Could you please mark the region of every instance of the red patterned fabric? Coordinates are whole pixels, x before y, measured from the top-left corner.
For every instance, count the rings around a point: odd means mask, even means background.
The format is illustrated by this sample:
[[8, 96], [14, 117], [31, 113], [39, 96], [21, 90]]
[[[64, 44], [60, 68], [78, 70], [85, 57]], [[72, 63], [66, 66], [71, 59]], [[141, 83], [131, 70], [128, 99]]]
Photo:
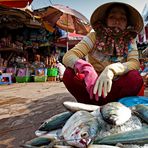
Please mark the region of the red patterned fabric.
[[120, 56], [127, 55], [128, 51], [128, 45], [132, 39], [136, 37], [137, 33], [133, 28], [129, 28], [124, 30], [124, 31], [119, 28], [115, 27], [105, 27], [100, 21], [100, 23], [98, 22], [94, 27], [95, 30], [97, 34], [96, 37], [96, 46], [98, 50], [107, 55], [114, 55], [114, 48], [116, 52], [117, 57], [118, 56]]
[[74, 70], [70, 68], [67, 68], [65, 71], [63, 79], [63, 82], [70, 93], [75, 97], [77, 101], [82, 103], [91, 104], [101, 105], [105, 104], [109, 102], [116, 101], [121, 98], [130, 96], [134, 96], [138, 95], [139, 92], [143, 85], [143, 80], [138, 71], [134, 70], [130, 71], [126, 74], [122, 76], [117, 80], [113, 81], [113, 83], [111, 91], [106, 98], [100, 97], [98, 102], [94, 99], [90, 99], [89, 93], [87, 92], [86, 87], [84, 80], [81, 79], [84, 78], [80, 76], [75, 74]]

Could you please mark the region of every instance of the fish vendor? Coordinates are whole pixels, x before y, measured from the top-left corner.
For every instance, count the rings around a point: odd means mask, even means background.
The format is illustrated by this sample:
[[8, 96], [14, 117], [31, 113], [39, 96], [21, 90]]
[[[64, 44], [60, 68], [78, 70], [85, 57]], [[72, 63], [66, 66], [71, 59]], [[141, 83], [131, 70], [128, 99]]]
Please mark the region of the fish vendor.
[[63, 78], [63, 82], [70, 93], [75, 97], [77, 101], [83, 103], [92, 104], [103, 105], [109, 102], [118, 101], [118, 99], [125, 97], [138, 95], [143, 85], [143, 80], [138, 71], [140, 67], [138, 52], [136, 41], [137, 34], [140, 33], [144, 25], [142, 17], [138, 11], [135, 8], [128, 4], [119, 2], [110, 2], [104, 4], [100, 6], [92, 13], [90, 21], [91, 25], [93, 29], [84, 39], [66, 53], [63, 58], [63, 62], [66, 68]]

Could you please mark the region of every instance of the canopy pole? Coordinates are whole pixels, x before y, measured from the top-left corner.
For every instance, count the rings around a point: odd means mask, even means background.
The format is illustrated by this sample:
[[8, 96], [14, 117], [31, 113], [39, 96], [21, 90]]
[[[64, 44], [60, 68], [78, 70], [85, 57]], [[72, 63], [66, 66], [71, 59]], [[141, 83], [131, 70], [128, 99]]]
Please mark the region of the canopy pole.
[[67, 15], [67, 26], [66, 35], [67, 39], [66, 46], [66, 50], [67, 52], [69, 48], [68, 39], [68, 13]]
[[66, 51], [68, 51], [69, 47], [68, 41], [67, 39], [66, 47]]

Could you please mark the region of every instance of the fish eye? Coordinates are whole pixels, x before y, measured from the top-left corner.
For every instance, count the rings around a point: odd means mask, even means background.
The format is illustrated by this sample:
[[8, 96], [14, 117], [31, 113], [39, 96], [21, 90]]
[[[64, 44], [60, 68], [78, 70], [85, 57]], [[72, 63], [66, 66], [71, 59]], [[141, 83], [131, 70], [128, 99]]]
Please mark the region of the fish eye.
[[44, 122], [44, 125], [48, 124], [46, 123], [48, 122]]
[[83, 138], [87, 138], [88, 137], [88, 133], [86, 132], [82, 133], [81, 134], [82, 139]]

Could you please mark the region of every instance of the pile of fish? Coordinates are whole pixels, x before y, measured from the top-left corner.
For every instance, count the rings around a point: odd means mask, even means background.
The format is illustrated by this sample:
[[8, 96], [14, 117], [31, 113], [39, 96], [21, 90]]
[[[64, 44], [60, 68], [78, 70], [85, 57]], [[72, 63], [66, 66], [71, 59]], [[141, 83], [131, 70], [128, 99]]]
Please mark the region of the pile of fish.
[[34, 148], [38, 147], [43, 148], [49, 148], [53, 147], [58, 148], [70, 148], [74, 147], [83, 148], [116, 148], [123, 147], [123, 145], [127, 145], [132, 144], [140, 147], [148, 144], [148, 106], [141, 104], [132, 107], [128, 107], [118, 102], [112, 102], [102, 106], [90, 105], [81, 103], [73, 102], [69, 102], [67, 101], [62, 104], [66, 107], [67, 111], [56, 115], [50, 118], [43, 123], [35, 133], [37, 137], [25, 143], [22, 147], [30, 148]]

